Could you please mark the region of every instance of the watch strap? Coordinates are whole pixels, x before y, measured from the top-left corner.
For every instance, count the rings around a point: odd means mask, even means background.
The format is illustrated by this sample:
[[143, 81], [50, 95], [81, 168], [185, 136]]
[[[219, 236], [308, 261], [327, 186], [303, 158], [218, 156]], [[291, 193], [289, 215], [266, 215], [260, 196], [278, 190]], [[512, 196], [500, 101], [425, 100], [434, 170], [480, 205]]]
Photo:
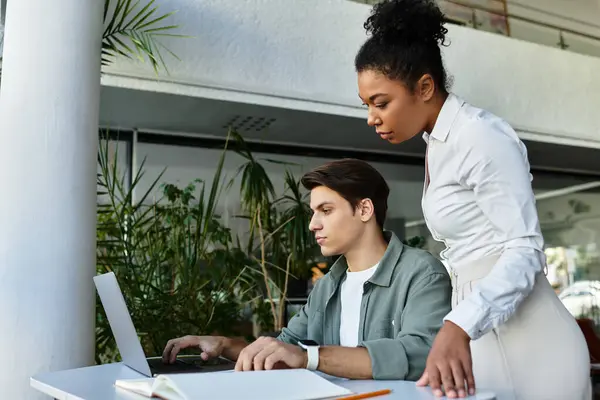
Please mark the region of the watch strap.
[[307, 361], [307, 366], [306, 368], [313, 371], [317, 370], [319, 362], [319, 346], [306, 346], [307, 355], [308, 363]]

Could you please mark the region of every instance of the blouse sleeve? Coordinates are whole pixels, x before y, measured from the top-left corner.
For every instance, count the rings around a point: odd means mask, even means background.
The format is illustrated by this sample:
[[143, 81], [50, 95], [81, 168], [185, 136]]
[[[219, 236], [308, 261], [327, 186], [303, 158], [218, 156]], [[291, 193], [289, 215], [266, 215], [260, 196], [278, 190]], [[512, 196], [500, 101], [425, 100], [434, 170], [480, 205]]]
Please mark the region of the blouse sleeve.
[[501, 120], [476, 120], [471, 123], [461, 132], [460, 147], [456, 150], [463, 161], [457, 172], [459, 183], [473, 191], [478, 205], [495, 229], [495, 238], [504, 244], [504, 250], [489, 274], [479, 282], [471, 294], [458, 304], [444, 319], [451, 321], [460, 327], [474, 340], [508, 320], [520, 304], [532, 290], [538, 273], [543, 270], [545, 263], [543, 244], [532, 186], [526, 149], [510, 126]]

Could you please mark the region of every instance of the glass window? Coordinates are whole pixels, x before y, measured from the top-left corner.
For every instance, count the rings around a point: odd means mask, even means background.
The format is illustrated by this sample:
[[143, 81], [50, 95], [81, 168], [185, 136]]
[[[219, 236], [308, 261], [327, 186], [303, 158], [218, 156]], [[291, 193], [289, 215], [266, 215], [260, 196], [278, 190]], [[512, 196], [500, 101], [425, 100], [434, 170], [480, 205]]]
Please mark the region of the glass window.
[[[222, 150], [214, 149], [144, 143], [137, 143], [137, 168], [145, 158], [145, 174], [139, 185], [138, 194], [145, 193], [151, 183], [166, 166], [167, 168], [160, 182], [176, 183], [183, 186], [198, 178], [211, 182]], [[390, 188], [388, 203], [388, 216], [386, 228], [395, 231], [400, 237], [405, 238], [404, 228], [407, 221], [420, 221], [423, 217], [420, 203], [423, 186], [424, 166], [418, 165], [407, 165], [379, 162], [370, 162], [386, 179]], [[260, 160], [271, 179], [278, 195], [283, 192], [285, 170], [289, 169], [298, 178], [304, 173], [317, 166], [332, 160], [334, 158], [289, 155], [255, 152], [253, 156]], [[226, 195], [221, 197], [220, 211], [232, 226], [236, 221], [227, 217], [240, 213], [239, 178]], [[223, 166], [227, 181], [235, 176], [240, 165], [244, 164], [244, 159], [230, 151]]]
[[[547, 277], [561, 299], [574, 316], [578, 318], [591, 318], [600, 327], [600, 230], [600, 181], [590, 178], [540, 173], [535, 173], [533, 183], [541, 229], [544, 237], [548, 268]], [[425, 248], [438, 257], [445, 246], [432, 238], [423, 221], [409, 221], [406, 228], [407, 236], [422, 235], [425, 239]]]
[[545, 251], [547, 256], [548, 272], [548, 279], [567, 308], [576, 318], [590, 318], [600, 326], [600, 314], [597, 309], [600, 304], [600, 254], [598, 250], [600, 243], [600, 181], [591, 181], [586, 183], [570, 186], [538, 195], [538, 211], [546, 245]]
[[[548, 263], [548, 278], [563, 302], [575, 317], [590, 317], [600, 326], [600, 265], [600, 182], [593, 178], [535, 172], [533, 184]], [[424, 222], [421, 207], [424, 166], [373, 162], [373, 164], [389, 182], [390, 190], [388, 218], [386, 228], [394, 231], [402, 238], [423, 237], [425, 249], [438, 257], [445, 245], [432, 238]], [[138, 143], [138, 163], [146, 157], [146, 174], [140, 183], [141, 193], [164, 167], [168, 168], [161, 181], [177, 183], [184, 185], [197, 178], [211, 180], [221, 150], [213, 149]], [[296, 176], [331, 159], [326, 158], [260, 153], [254, 153], [255, 157], [262, 159], [278, 193], [283, 189], [283, 176], [287, 166]], [[227, 224], [233, 229], [239, 228], [234, 217], [239, 211], [238, 184], [234, 185], [228, 195], [221, 198], [220, 209]], [[228, 179], [234, 176], [243, 159], [235, 154], [228, 154], [224, 169]], [[291, 163], [286, 166], [267, 160]]]

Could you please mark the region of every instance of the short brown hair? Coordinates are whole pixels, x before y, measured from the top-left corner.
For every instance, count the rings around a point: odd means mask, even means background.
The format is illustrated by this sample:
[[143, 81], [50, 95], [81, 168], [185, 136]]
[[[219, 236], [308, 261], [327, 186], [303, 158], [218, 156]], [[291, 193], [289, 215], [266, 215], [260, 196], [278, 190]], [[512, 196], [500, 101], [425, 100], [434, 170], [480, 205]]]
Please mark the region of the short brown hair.
[[373, 202], [374, 210], [377, 223], [382, 230], [386, 218], [387, 210], [387, 203], [389, 192], [389, 186], [381, 174], [367, 162], [356, 159], [347, 158], [330, 162], [316, 168], [304, 175], [301, 180], [302, 184], [308, 191], [320, 186], [326, 187], [336, 192], [351, 204], [354, 210], [362, 199], [368, 198]]

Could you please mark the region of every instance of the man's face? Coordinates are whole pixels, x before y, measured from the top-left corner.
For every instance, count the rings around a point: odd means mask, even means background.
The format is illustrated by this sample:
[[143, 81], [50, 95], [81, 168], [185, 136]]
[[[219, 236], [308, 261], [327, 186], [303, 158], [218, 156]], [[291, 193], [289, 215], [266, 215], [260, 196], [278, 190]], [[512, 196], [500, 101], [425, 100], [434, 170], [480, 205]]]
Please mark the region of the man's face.
[[318, 243], [324, 256], [342, 255], [347, 253], [357, 242], [364, 231], [366, 225], [361, 219], [360, 212], [354, 210], [348, 201], [343, 198], [336, 192], [324, 186], [320, 186], [311, 190], [310, 206], [314, 213], [310, 222], [309, 228], [315, 235]]

